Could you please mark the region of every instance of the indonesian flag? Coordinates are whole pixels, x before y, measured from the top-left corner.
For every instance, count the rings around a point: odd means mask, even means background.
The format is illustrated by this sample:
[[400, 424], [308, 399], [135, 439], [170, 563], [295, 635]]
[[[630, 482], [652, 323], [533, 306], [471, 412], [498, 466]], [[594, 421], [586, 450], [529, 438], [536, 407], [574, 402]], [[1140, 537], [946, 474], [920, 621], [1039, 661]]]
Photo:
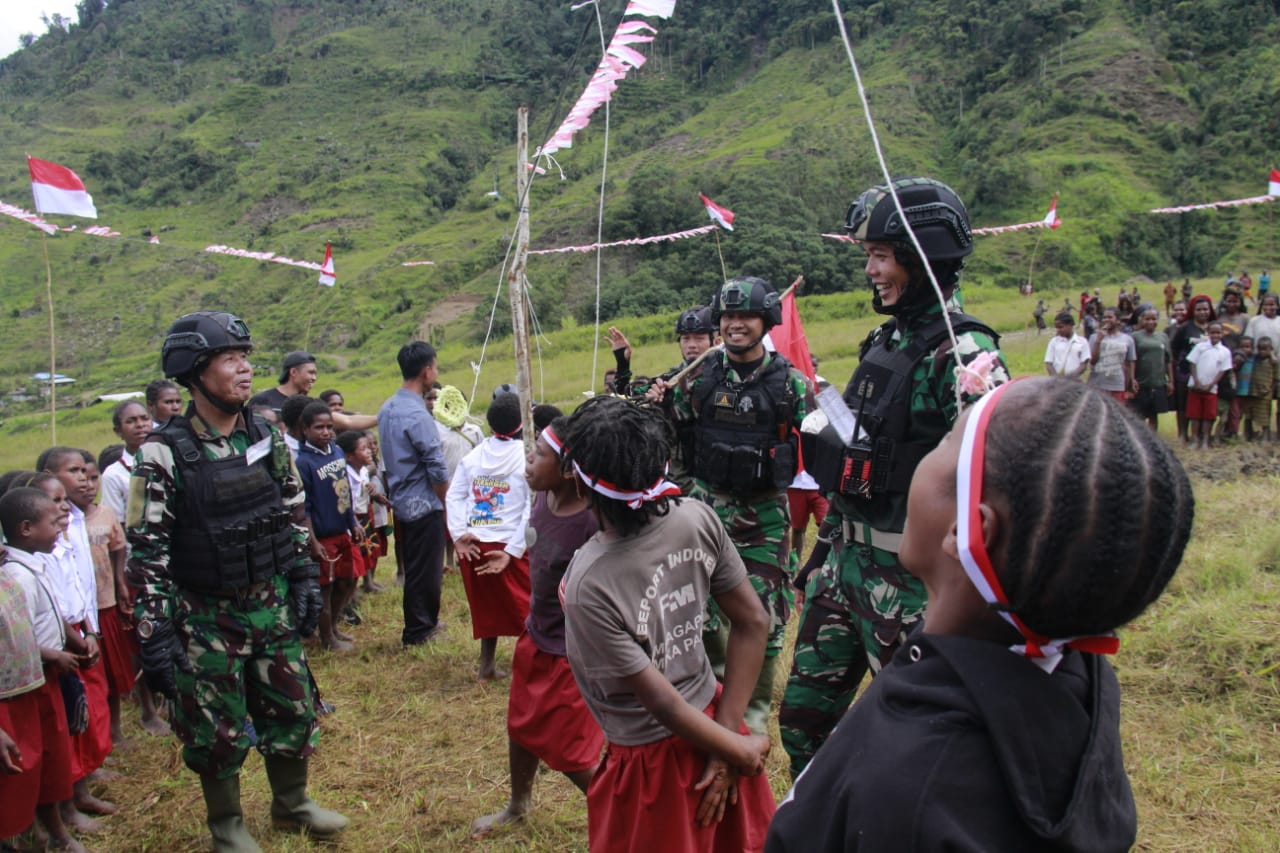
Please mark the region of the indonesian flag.
[[711, 220], [716, 223], [722, 228], [729, 231], [733, 231], [733, 223], [735, 216], [731, 210], [718, 205], [705, 195], [700, 193], [700, 198], [704, 205]]
[[625, 9], [624, 16], [636, 15], [663, 18], [669, 18], [673, 13], [676, 0], [632, 0]]
[[806, 336], [799, 315], [793, 289], [784, 295], [781, 303], [782, 313], [782, 322], [770, 330], [769, 334], [775, 350], [783, 356], [812, 383], [816, 384], [816, 377]]
[[1061, 221], [1058, 216], [1056, 210], [1058, 196], [1056, 193], [1053, 198], [1047, 214], [1042, 221], [1045, 226], [1051, 229], [1056, 229], [1060, 227]]
[[42, 215], [51, 213], [64, 214], [97, 219], [97, 212], [92, 199], [78, 175], [70, 169], [60, 165], [27, 156], [36, 211]]
[[330, 243], [326, 243], [326, 248], [324, 260], [320, 270], [320, 274], [318, 280], [321, 285], [332, 287], [336, 284], [336, 275]]
[[1268, 194], [1272, 196], [1280, 196], [1280, 169], [1273, 169], [1270, 172]]

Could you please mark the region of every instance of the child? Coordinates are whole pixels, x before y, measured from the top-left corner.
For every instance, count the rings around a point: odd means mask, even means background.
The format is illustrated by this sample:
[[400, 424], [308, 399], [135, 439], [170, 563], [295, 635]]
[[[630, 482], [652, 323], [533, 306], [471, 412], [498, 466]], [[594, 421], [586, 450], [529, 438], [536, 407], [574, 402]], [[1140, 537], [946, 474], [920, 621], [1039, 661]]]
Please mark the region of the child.
[[[365, 572], [361, 588], [362, 592], [373, 594], [383, 591], [383, 587], [373, 581], [377, 561], [380, 555], [379, 534], [374, 524], [372, 509], [374, 499], [373, 480], [377, 475], [373, 460], [372, 438], [366, 432], [355, 430], [347, 430], [338, 435], [336, 442], [348, 461], [346, 471], [352, 498], [353, 511], [364, 532], [364, 538], [360, 546], [362, 562]], [[379, 494], [378, 498], [386, 502], [385, 495]]]
[[[597, 396], [583, 403], [569, 420], [564, 440], [566, 464], [574, 469], [600, 524], [600, 530], [573, 558], [563, 583], [567, 655], [584, 699], [609, 741], [604, 758], [587, 791], [589, 851], [758, 851], [775, 804], [766, 778], [762, 776], [769, 738], [747, 734], [743, 716], [763, 662], [770, 621], [722, 524], [711, 508], [697, 501], [678, 500], [678, 488], [665, 479], [672, 429], [661, 415], [617, 397]], [[723, 690], [719, 690], [702, 639], [704, 604], [712, 596], [730, 622]]]
[[491, 402], [486, 415], [493, 435], [463, 457], [451, 479], [446, 496], [446, 520], [454, 544], [471, 613], [473, 637], [481, 642], [478, 678], [483, 681], [502, 677], [494, 664], [498, 636], [520, 636], [529, 612], [530, 580], [528, 559], [525, 553], [525, 533], [530, 513], [529, 488], [525, 479], [520, 404], [518, 395], [502, 394]]
[[125, 401], [116, 406], [112, 413], [113, 430], [124, 444], [124, 449], [119, 461], [107, 467], [100, 467], [102, 479], [102, 501], [123, 521], [127, 504], [130, 477], [134, 466], [137, 451], [152, 429], [152, 417], [144, 406], [136, 401]]
[[1047, 345], [1044, 360], [1047, 373], [1051, 376], [1058, 376], [1078, 381], [1090, 364], [1091, 354], [1088, 340], [1074, 333], [1074, 320], [1070, 312], [1063, 311], [1054, 318], [1055, 335]]
[[568, 777], [584, 794], [599, 762], [604, 736], [582, 699], [565, 655], [564, 611], [559, 598], [560, 585], [573, 554], [599, 529], [587, 499], [578, 492], [576, 475], [561, 468], [562, 436], [566, 432], [567, 418], [557, 417], [542, 429], [524, 470], [528, 485], [536, 494], [528, 523], [537, 534], [529, 555], [532, 590], [526, 628], [517, 641], [513, 657], [507, 724], [512, 797], [504, 811], [477, 819], [472, 826], [472, 838], [480, 837], [496, 827], [524, 819], [530, 808], [532, 789], [540, 759]]
[[1213, 422], [1217, 417], [1219, 384], [1232, 368], [1232, 353], [1222, 344], [1223, 328], [1221, 324], [1215, 321], [1207, 327], [1207, 338], [1198, 342], [1190, 351], [1186, 359], [1191, 368], [1187, 393], [1187, 413], [1189, 436], [1193, 444], [1203, 450], [1208, 448]]
[[152, 420], [152, 426], [157, 429], [182, 412], [182, 402], [180, 389], [175, 383], [167, 379], [159, 379], [148, 384], [145, 389], [146, 408]]
[[[1193, 498], [1188, 478], [1165, 443], [1112, 400], [1092, 398], [1082, 386], [1037, 377], [1006, 384], [980, 399], [918, 468], [910, 488], [901, 562], [926, 585], [929, 604], [923, 624], [855, 704], [780, 807], [769, 833], [768, 852], [870, 850], [1129, 851], [1138, 823], [1121, 751], [1118, 683], [1103, 655], [1119, 645], [1113, 631], [1137, 617], [1161, 592], [1178, 566], [1192, 526]], [[1096, 487], [1080, 489], [1081, 477]]]
[[1122, 328], [1119, 309], [1109, 307], [1103, 310], [1101, 326], [1090, 338], [1092, 369], [1088, 380], [1089, 384], [1122, 402], [1130, 398], [1134, 387], [1134, 367], [1136, 360], [1136, 352], [1133, 340]]
[[1269, 441], [1271, 437], [1270, 421], [1271, 417], [1271, 405], [1277, 373], [1277, 362], [1271, 337], [1259, 337], [1256, 344], [1257, 352], [1253, 359], [1250, 387], [1248, 396], [1244, 398], [1242, 407], [1246, 437], [1251, 442], [1258, 438], [1256, 427], [1260, 425], [1262, 440]]
[[[18, 778], [17, 793], [11, 793], [9, 784], [0, 784], [0, 825], [30, 824], [28, 806], [34, 792], [35, 812], [57, 849], [84, 853], [84, 849], [70, 834], [60, 814], [59, 803], [72, 799], [72, 748], [60, 682], [61, 677], [75, 677], [80, 668], [88, 665], [93, 653], [83, 637], [67, 629], [45, 561], [40, 557], [50, 555], [63, 532], [65, 511], [40, 489], [18, 486], [0, 496], [0, 525], [5, 535], [7, 551], [3, 568], [4, 574], [21, 588], [43, 667], [44, 685], [36, 691], [37, 715], [13, 719], [5, 728], [23, 748], [20, 762], [24, 771]], [[24, 723], [40, 730], [24, 729]], [[4, 657], [6, 667], [12, 659]]]
[[85, 462], [88, 485], [84, 493], [89, 500], [76, 503], [83, 512], [89, 548], [95, 571], [99, 633], [108, 691], [108, 705], [110, 716], [110, 732], [113, 743], [118, 744], [124, 739], [120, 719], [120, 697], [133, 691], [136, 671], [133, 659], [138, 650], [130, 638], [121, 619], [121, 611], [131, 613], [131, 597], [124, 578], [126, 547], [123, 527], [119, 519], [108, 506], [93, 502], [99, 491], [100, 477], [96, 462], [89, 457]]
[[1132, 408], [1141, 418], [1145, 419], [1153, 431], [1158, 430], [1158, 415], [1169, 411], [1169, 396], [1173, 388], [1172, 351], [1168, 338], [1163, 332], [1157, 331], [1158, 314], [1155, 308], [1147, 308], [1140, 313], [1139, 326], [1132, 334], [1136, 352], [1135, 375], [1135, 396], [1131, 403]]
[[364, 539], [363, 529], [354, 514], [344, 455], [333, 442], [332, 416], [327, 404], [313, 400], [302, 411], [298, 421], [303, 437], [296, 459], [297, 469], [306, 494], [305, 509], [313, 534], [311, 541], [312, 553], [320, 565], [324, 602], [319, 624], [321, 644], [332, 651], [347, 651], [353, 648], [352, 638], [336, 628], [337, 618], [354, 594], [357, 580], [363, 575], [363, 565], [357, 544]]
[[60, 497], [70, 503], [63, 540], [55, 547], [50, 565], [61, 610], [68, 623], [69, 632], [84, 635], [93, 652], [93, 661], [78, 672], [84, 687], [88, 712], [88, 728], [72, 737], [74, 802], [62, 803], [63, 818], [71, 827], [93, 832], [101, 825], [81, 813], [108, 815], [118, 813], [114, 804], [93, 796], [89, 789], [90, 776], [97, 773], [113, 749], [107, 675], [101, 656], [97, 601], [97, 580], [89, 542], [84, 510], [97, 496], [88, 494], [89, 483], [82, 449], [54, 446], [41, 453], [36, 467], [57, 479], [56, 485], [45, 480], [31, 483], [58, 502]]

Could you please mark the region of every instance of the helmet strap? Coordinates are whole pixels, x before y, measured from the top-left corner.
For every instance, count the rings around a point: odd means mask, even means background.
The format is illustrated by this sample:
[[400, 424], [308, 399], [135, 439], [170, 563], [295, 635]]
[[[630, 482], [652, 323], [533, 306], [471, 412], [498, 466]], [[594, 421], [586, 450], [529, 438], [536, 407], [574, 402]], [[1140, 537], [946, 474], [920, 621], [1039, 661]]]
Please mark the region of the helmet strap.
[[727, 342], [724, 345], [726, 350], [732, 354], [739, 355], [749, 352], [757, 347], [763, 340], [764, 334], [758, 337], [748, 344], [742, 344], [734, 345]]
[[226, 414], [236, 414], [240, 412], [244, 404], [236, 403], [229, 403], [212, 395], [203, 384], [198, 375], [192, 375], [190, 379], [190, 387], [194, 389], [199, 390], [204, 399], [216, 408]]

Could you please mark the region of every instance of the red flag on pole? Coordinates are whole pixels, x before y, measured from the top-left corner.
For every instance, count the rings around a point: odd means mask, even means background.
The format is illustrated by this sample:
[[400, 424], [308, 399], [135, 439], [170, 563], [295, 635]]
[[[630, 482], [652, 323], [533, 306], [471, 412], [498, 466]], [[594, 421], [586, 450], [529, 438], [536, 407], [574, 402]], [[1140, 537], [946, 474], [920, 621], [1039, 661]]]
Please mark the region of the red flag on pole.
[[318, 280], [321, 285], [332, 287], [336, 284], [336, 273], [334, 265], [330, 243], [326, 243], [326, 248], [325, 255]]
[[1280, 196], [1280, 169], [1270, 169], [1268, 194], [1272, 196]]
[[70, 169], [55, 163], [27, 156], [34, 200], [37, 212], [41, 214], [57, 213], [97, 219], [97, 212], [92, 199], [78, 175]]
[[733, 231], [733, 223], [735, 215], [731, 210], [718, 205], [704, 194], [700, 194], [700, 198], [704, 205], [711, 220], [716, 223], [722, 228], [729, 231]]
[[781, 354], [812, 383], [816, 386], [816, 375], [795, 299], [794, 290], [790, 290], [784, 295], [781, 303], [782, 311], [782, 322], [769, 331], [769, 335], [777, 352]]

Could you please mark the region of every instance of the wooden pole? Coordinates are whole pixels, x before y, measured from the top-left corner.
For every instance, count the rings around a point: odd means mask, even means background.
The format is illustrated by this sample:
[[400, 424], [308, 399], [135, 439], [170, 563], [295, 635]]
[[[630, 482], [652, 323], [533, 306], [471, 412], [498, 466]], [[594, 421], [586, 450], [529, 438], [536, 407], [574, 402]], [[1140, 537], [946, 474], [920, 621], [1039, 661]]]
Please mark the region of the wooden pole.
[[525, 450], [531, 454], [534, 444], [534, 430], [532, 418], [532, 376], [527, 319], [528, 315], [525, 277], [529, 245], [529, 211], [528, 196], [530, 181], [528, 166], [528, 107], [522, 105], [517, 112], [517, 146], [516, 195], [518, 206], [515, 249], [507, 280], [512, 322], [516, 369], [516, 382], [519, 392]]
[[50, 418], [51, 444], [57, 446], [56, 425], [56, 359], [54, 306], [52, 293], [51, 270], [47, 246], [47, 234], [42, 229], [42, 245], [46, 270], [46, 287], [49, 333], [49, 381]]

